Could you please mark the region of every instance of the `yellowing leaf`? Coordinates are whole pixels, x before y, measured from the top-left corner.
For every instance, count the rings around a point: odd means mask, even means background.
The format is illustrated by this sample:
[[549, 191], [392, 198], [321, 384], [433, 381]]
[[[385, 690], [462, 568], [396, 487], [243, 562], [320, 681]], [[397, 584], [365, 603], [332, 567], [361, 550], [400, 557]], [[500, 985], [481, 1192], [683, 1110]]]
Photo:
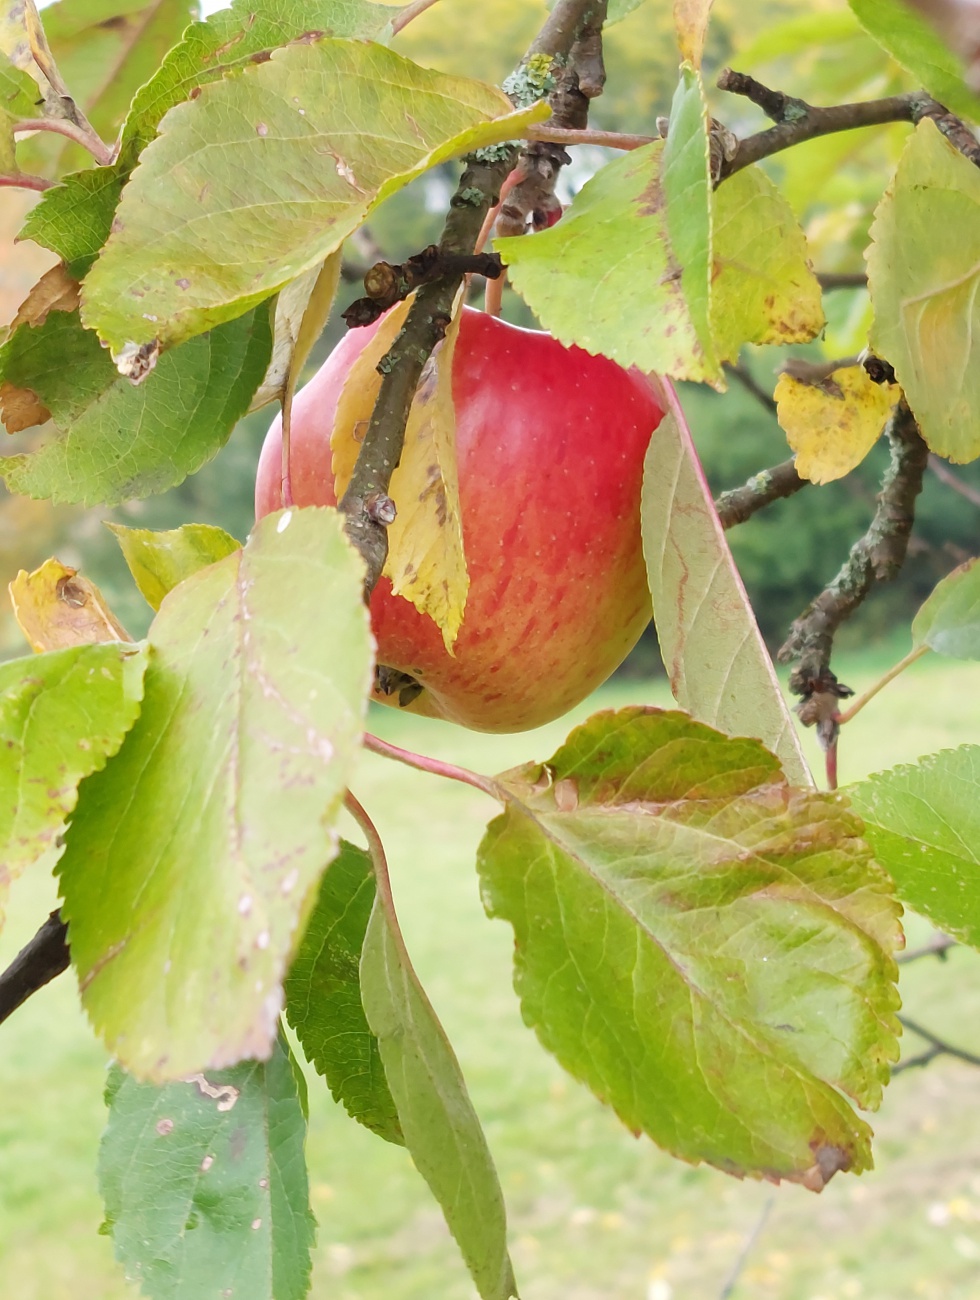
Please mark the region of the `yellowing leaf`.
[[158, 531], [131, 528], [107, 522], [106, 526], [114, 534], [137, 586], [149, 605], [156, 611], [170, 591], [193, 574], [240, 549], [240, 543], [220, 528], [208, 525], [191, 523], [174, 530]]
[[720, 186], [714, 196], [713, 262], [715, 275], [711, 297], [711, 325], [719, 359], [735, 360], [743, 343], [783, 344], [813, 339], [824, 326], [821, 289], [808, 261], [806, 239], [790, 207], [771, 180], [756, 166], [739, 171]]
[[878, 208], [871, 230], [872, 243], [867, 256], [870, 289], [876, 315], [870, 338], [872, 348], [892, 364], [928, 446], [935, 452], [961, 464], [980, 455], [980, 170], [946, 142], [932, 121], [926, 118], [910, 138], [892, 182]]
[[881, 385], [873, 383], [861, 365], [840, 368], [819, 382], [807, 382], [784, 374], [780, 375], [775, 391], [779, 421], [796, 456], [796, 467], [801, 476], [819, 484], [843, 477], [863, 461], [880, 434], [889, 412], [899, 396], [897, 385]]
[[21, 570], [9, 589], [16, 619], [32, 648], [38, 652], [53, 650], [89, 643], [133, 640], [112, 614], [98, 588], [74, 569], [52, 557], [31, 574]]
[[[451, 651], [462, 620], [469, 583], [463, 547], [455, 448], [455, 417], [452, 396], [452, 361], [462, 313], [457, 311], [445, 336], [426, 365], [409, 415], [401, 460], [391, 479], [390, 493], [398, 512], [388, 530], [389, 552], [383, 574], [391, 579], [393, 593], [403, 596], [440, 626], [447, 649]], [[375, 367], [391, 346], [407, 314], [408, 302], [390, 311], [351, 369], [338, 402], [331, 445], [338, 500], [343, 495], [351, 476], [363, 436], [376, 401], [381, 379]]]
[[688, 61], [696, 67], [700, 67], [702, 58], [710, 11], [714, 0], [674, 0], [674, 18], [679, 46], [683, 60]]
[[291, 398], [300, 372], [312, 346], [324, 326], [335, 297], [341, 266], [341, 250], [337, 249], [322, 263], [300, 276], [278, 293], [274, 318], [272, 355], [267, 372], [253, 398], [249, 410], [256, 410], [273, 400]]

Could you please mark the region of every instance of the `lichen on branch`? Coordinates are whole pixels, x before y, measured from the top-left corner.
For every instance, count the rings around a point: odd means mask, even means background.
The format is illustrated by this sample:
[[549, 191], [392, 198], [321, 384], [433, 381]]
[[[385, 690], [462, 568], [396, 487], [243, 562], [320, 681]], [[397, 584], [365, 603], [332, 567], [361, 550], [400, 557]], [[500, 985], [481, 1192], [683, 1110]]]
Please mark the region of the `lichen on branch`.
[[909, 407], [904, 400], [897, 404], [883, 431], [891, 449], [890, 463], [883, 477], [875, 514], [866, 533], [854, 544], [846, 562], [825, 589], [794, 622], [787, 639], [777, 655], [781, 662], [799, 661], [790, 678], [790, 689], [807, 698], [819, 683], [831, 676], [829, 667], [835, 632], [857, 609], [876, 584], [894, 579], [904, 563], [915, 516], [915, 502], [920, 492], [929, 452]]
[[740, 170], [776, 153], [809, 139], [868, 126], [904, 121], [916, 125], [926, 117], [932, 118], [941, 133], [962, 153], [980, 167], [980, 143], [964, 123], [921, 90], [875, 100], [823, 107], [814, 106], [801, 99], [767, 87], [751, 76], [726, 68], [716, 81], [719, 88], [744, 97], [759, 106], [775, 123], [773, 127], [740, 140], [732, 156], [723, 163], [720, 175], [722, 180]]

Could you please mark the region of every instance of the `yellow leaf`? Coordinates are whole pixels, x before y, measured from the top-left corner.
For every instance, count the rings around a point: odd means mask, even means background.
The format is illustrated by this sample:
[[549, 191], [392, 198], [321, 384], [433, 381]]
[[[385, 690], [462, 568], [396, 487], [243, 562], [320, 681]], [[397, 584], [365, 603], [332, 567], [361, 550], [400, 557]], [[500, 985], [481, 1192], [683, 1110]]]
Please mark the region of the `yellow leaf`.
[[9, 586], [15, 617], [33, 651], [40, 652], [60, 649], [82, 644], [133, 640], [112, 615], [97, 586], [52, 557], [30, 575], [23, 569]]
[[[393, 474], [389, 491], [398, 513], [388, 530], [389, 554], [383, 573], [391, 580], [393, 592], [402, 596], [437, 623], [450, 653], [461, 623], [469, 584], [463, 548], [455, 448], [455, 416], [452, 395], [452, 360], [462, 312], [457, 308], [451, 325], [425, 367], [409, 416], [401, 462]], [[407, 301], [390, 311], [348, 375], [337, 408], [331, 445], [337, 497], [341, 498], [351, 476], [362, 439], [375, 404], [381, 380], [375, 368], [400, 331], [409, 307]]]
[[889, 412], [901, 393], [896, 385], [879, 385], [872, 382], [863, 367], [855, 365], [836, 370], [828, 377], [817, 382], [805, 382], [785, 374], [780, 376], [775, 391], [779, 421], [796, 456], [796, 466], [799, 474], [815, 483], [826, 483], [845, 476], [864, 459], [879, 436]]
[[717, 353], [722, 360], [735, 360], [743, 343], [782, 344], [811, 340], [825, 325], [820, 287], [808, 261], [806, 239], [792, 211], [771, 180], [757, 167], [750, 167], [728, 178], [713, 196], [714, 213], [713, 280], [711, 302], [711, 320]]
[[682, 60], [688, 61], [696, 67], [700, 67], [702, 58], [710, 10], [714, 0], [674, 0], [674, 19]]

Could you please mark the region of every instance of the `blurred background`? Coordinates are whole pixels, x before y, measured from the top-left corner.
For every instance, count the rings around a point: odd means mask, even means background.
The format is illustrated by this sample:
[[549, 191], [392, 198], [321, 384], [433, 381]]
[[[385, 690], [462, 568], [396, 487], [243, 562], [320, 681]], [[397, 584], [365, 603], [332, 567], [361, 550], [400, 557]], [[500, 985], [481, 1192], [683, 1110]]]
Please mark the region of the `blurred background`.
[[[365, 756], [355, 789], [376, 815], [389, 848], [399, 909], [418, 970], [455, 1045], [501, 1172], [510, 1214], [515, 1263], [526, 1300], [904, 1300], [971, 1300], [980, 1294], [980, 1073], [949, 1057], [897, 1077], [876, 1120], [878, 1170], [860, 1179], [837, 1177], [820, 1199], [795, 1188], [771, 1189], [680, 1164], [633, 1137], [547, 1057], [524, 1028], [510, 985], [511, 932], [484, 919], [471, 866], [490, 807], [483, 796]], [[94, 1179], [105, 1055], [84, 1022], [73, 981], [65, 976], [19, 1011], [0, 1038], [0, 1296], [26, 1300], [119, 1300], [134, 1293], [112, 1261]], [[473, 1293], [441, 1219], [405, 1153], [352, 1124], [311, 1077], [310, 1164], [313, 1202], [320, 1224], [312, 1293], [316, 1300], [471, 1300]], [[252, 523], [252, 482], [271, 408], [246, 418], [211, 464], [172, 492], [107, 513], [1, 496], [0, 582], [54, 554], [96, 581], [134, 637], [150, 620], [103, 520], [163, 529], [192, 521], [214, 523], [244, 539]], [[818, 104], [881, 96], [909, 88], [908, 78], [860, 29], [843, 0], [716, 0], [704, 70], [708, 85], [726, 63]], [[790, 622], [832, 577], [871, 517], [885, 454], [881, 448], [848, 478], [772, 506], [728, 535], [766, 636], [777, 647]], [[770, 163], [808, 232], [816, 270], [860, 273], [870, 219], [907, 132], [895, 125], [810, 142]], [[840, 638], [839, 676], [860, 691], [909, 648], [908, 620], [938, 578], [977, 549], [979, 508], [929, 473], [908, 562], [898, 582], [873, 594]], [[842, 780], [978, 737], [978, 666], [927, 659], [848, 727], [841, 758]], [[542, 0], [442, 0], [401, 35], [396, 47], [420, 62], [498, 82], [509, 72], [544, 17]], [[539, 734], [489, 738], [378, 709], [373, 728], [396, 742], [487, 771], [551, 753], [573, 723], [598, 706], [669, 701], [652, 633], [601, 696]], [[677, 73], [670, 4], [649, 0], [606, 34], [608, 90], [593, 106], [593, 126], [652, 134], [669, 105]], [[682, 398], [714, 489], [730, 488], [789, 455], [785, 439], [765, 405], [734, 381], [723, 396], [687, 385]], [[361, 293], [357, 277], [378, 256], [397, 262], [437, 238], [457, 170], [449, 165], [411, 185], [376, 212], [364, 237], [349, 242], [347, 274], [333, 318], [308, 366], [311, 373], [340, 336], [339, 311]], [[944, 962], [928, 957], [902, 968], [906, 1012], [965, 1048], [980, 1051], [980, 988], [976, 954], [957, 948]], [[42, 249], [12, 243], [26, 207], [7, 190], [0, 199], [0, 323], [7, 320], [51, 259]], [[865, 346], [867, 295], [859, 289], [828, 294], [826, 335], [797, 355], [845, 357]], [[0, 943], [0, 965], [6, 963], [57, 900], [51, 877], [38, 869], [17, 883]], [[140, 0], [62, 0], [49, 8], [53, 31], [81, 9], [107, 15], [141, 9]], [[763, 118], [750, 104], [713, 92], [712, 109], [734, 131], [758, 129]], [[748, 348], [740, 364], [770, 394], [784, 352]], [[563, 180], [565, 202], [606, 158], [599, 149], [579, 149]], [[6, 607], [0, 613], [0, 656], [26, 653]], [[110, 137], [118, 124], [118, 108], [106, 103], [96, 124]], [[980, 494], [977, 465], [955, 469], [960, 484]], [[507, 293], [505, 316], [533, 325], [521, 302]], [[912, 917], [909, 945], [925, 942], [930, 928]], [[10, 452], [45, 434], [42, 430], [9, 439]], [[924, 1043], [906, 1034], [908, 1060]]]

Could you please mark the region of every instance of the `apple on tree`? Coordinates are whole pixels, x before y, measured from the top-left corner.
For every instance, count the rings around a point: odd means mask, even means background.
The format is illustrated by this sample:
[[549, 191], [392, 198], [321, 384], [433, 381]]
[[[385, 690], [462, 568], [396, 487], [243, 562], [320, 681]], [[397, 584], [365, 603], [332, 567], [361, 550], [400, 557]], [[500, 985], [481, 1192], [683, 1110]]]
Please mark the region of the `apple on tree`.
[[[436, 624], [381, 579], [370, 602], [380, 666], [377, 700], [484, 731], [515, 731], [536, 727], [565, 713], [604, 681], [624, 659], [649, 621], [651, 611], [640, 532], [640, 495], [644, 455], [663, 412], [647, 381], [605, 357], [562, 346], [550, 334], [518, 328], [480, 311], [464, 309], [452, 372], [463, 539], [470, 584], [462, 625], [451, 655]], [[347, 375], [377, 326], [351, 330], [296, 398], [292, 411], [290, 470], [295, 505], [336, 505], [330, 446], [335, 410]], [[256, 482], [256, 513], [259, 518], [281, 507], [281, 418], [276, 418], [263, 445]]]

